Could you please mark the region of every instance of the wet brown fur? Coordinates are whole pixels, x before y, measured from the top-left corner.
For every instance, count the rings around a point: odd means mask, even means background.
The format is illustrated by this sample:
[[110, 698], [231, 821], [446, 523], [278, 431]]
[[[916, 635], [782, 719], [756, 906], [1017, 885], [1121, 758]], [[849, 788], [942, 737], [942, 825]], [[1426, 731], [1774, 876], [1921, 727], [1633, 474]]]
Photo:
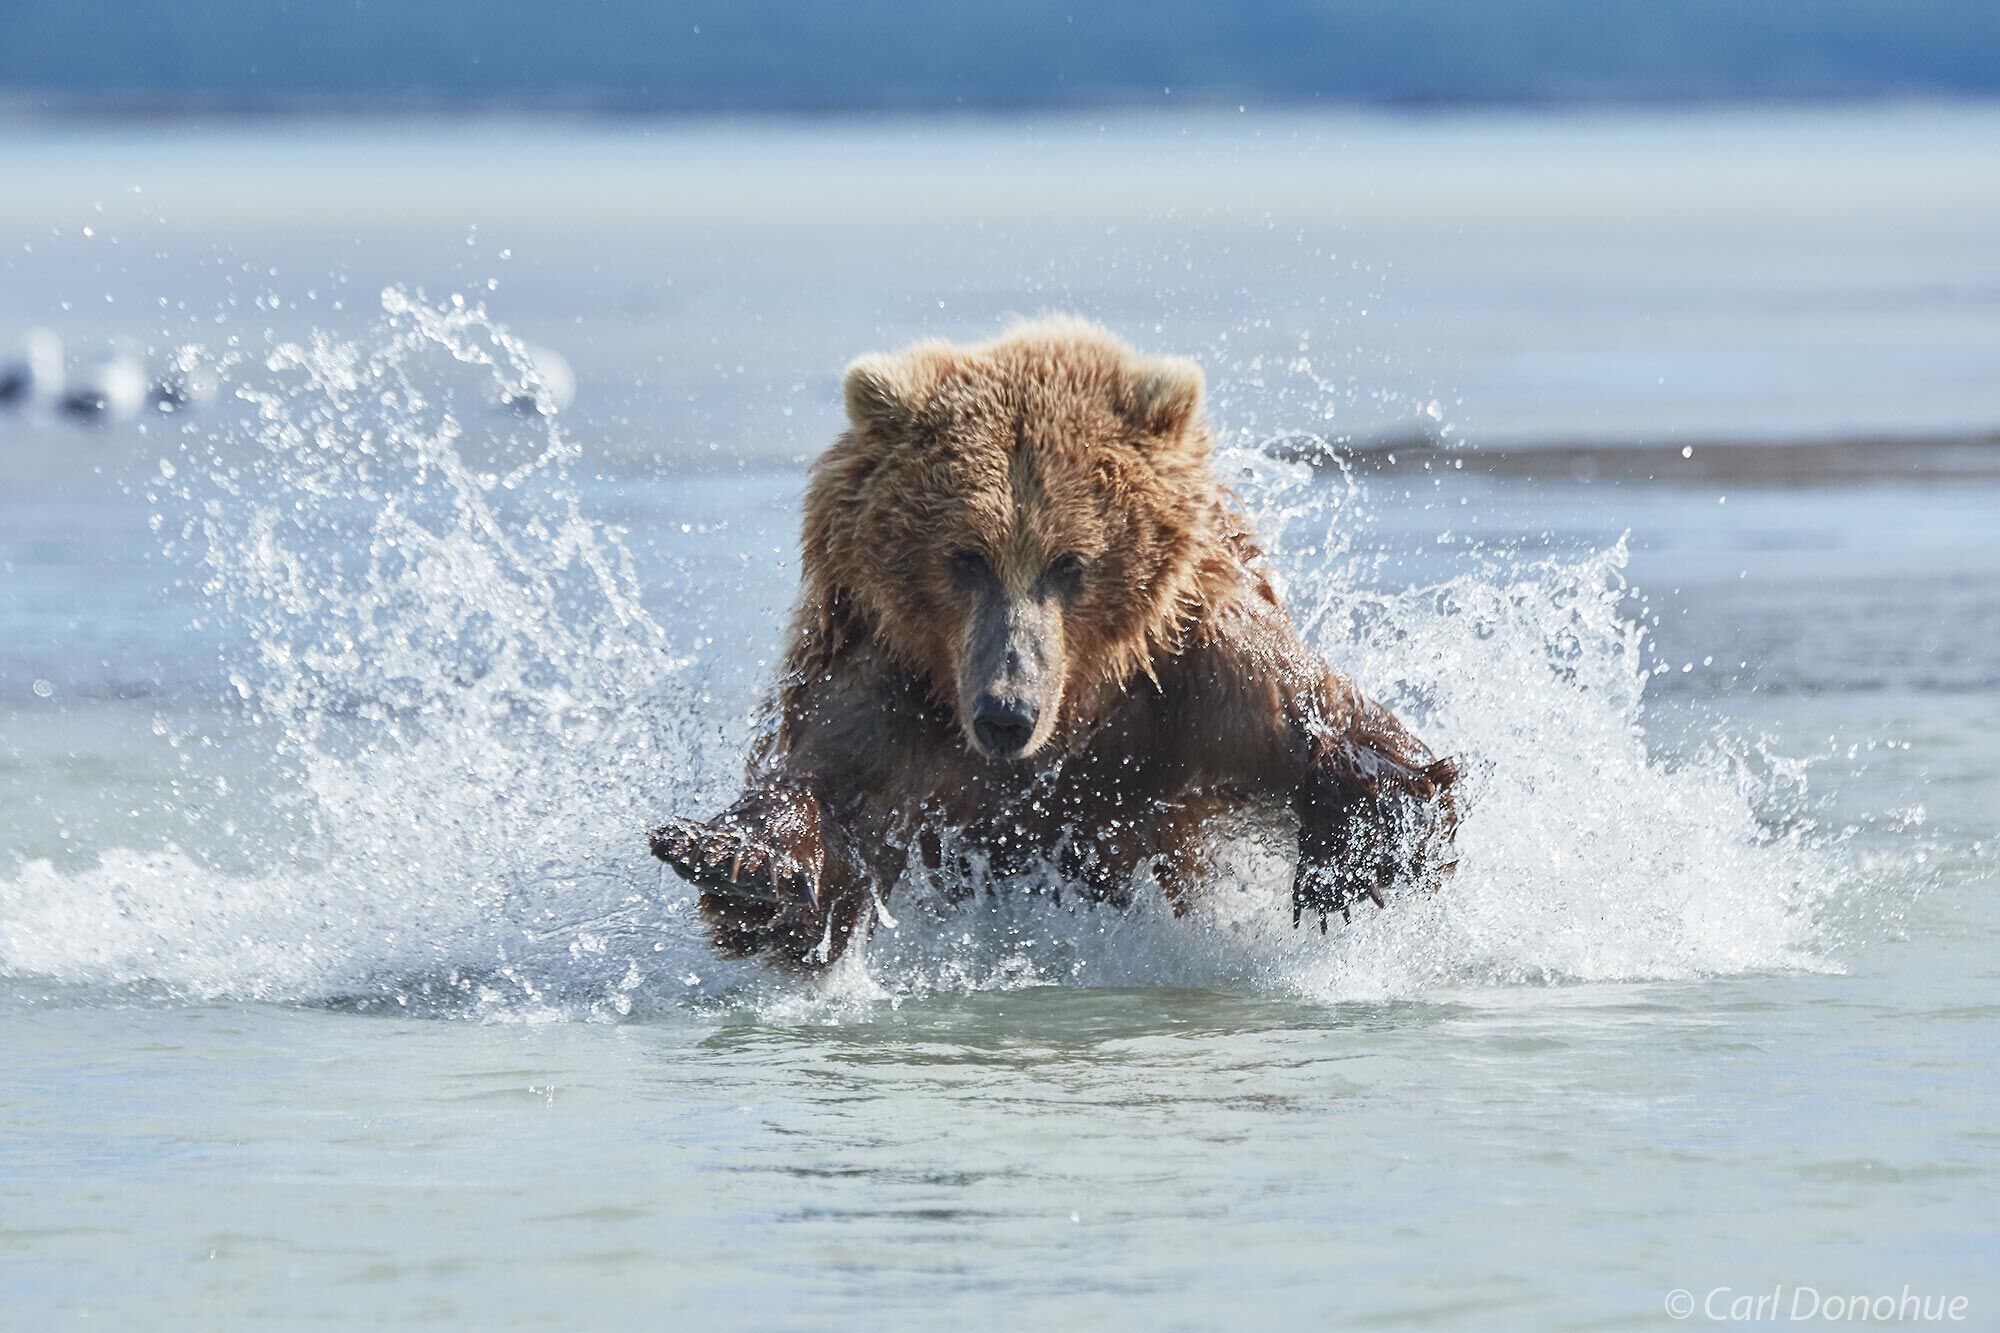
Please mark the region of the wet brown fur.
[[[1339, 911], [1401, 879], [1432, 882], [1447, 869], [1456, 771], [1305, 647], [1259, 564], [1260, 551], [1212, 470], [1199, 369], [1181, 360], [1145, 358], [1095, 325], [1065, 318], [1020, 326], [981, 348], [931, 343], [853, 363], [844, 381], [850, 426], [816, 463], [805, 505], [802, 586], [771, 730], [751, 757], [745, 796], [709, 821], [676, 820], [653, 834], [654, 851], [703, 889], [702, 903], [720, 947], [816, 964], [836, 957], [915, 857], [935, 862], [944, 829], [1003, 869], [1053, 859], [1068, 883], [1116, 899], [1146, 863], [1181, 907], [1201, 884], [1200, 849], [1215, 821], [1247, 808], [1289, 809], [1300, 824], [1295, 913]], [[971, 610], [948, 565], [961, 550], [981, 552], [1001, 586], [1023, 596], [1059, 556], [1076, 557], [1086, 572], [1060, 608], [1060, 703], [1043, 742], [1023, 759], [991, 760], [970, 744], [957, 684]]]

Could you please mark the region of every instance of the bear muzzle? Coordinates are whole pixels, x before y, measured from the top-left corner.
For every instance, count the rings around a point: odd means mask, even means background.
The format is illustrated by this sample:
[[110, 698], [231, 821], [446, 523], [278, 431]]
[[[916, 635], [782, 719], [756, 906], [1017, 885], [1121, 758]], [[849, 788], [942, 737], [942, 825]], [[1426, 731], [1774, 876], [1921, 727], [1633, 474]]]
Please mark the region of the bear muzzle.
[[991, 693], [980, 695], [972, 710], [971, 727], [976, 746], [989, 757], [1002, 760], [1023, 757], [1034, 738], [1040, 711], [1025, 701], [1003, 699]]
[[1026, 758], [1050, 738], [1063, 699], [1061, 606], [1050, 596], [1015, 596], [996, 586], [989, 589], [967, 622], [959, 664], [958, 699], [961, 721], [972, 749], [990, 759], [1006, 761]]

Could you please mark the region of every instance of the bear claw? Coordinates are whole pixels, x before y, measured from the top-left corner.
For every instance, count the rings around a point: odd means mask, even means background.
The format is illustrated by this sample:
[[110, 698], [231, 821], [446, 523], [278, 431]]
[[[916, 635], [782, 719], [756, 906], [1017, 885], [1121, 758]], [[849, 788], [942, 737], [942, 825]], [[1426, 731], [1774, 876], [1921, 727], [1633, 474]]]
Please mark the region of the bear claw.
[[1364, 896], [1379, 908], [1387, 906], [1382, 884], [1374, 883], [1358, 886], [1342, 882], [1326, 869], [1302, 867], [1295, 876], [1292, 899], [1294, 929], [1299, 926], [1307, 912], [1318, 912], [1321, 934], [1327, 933], [1329, 914], [1337, 911], [1345, 922], [1351, 922], [1351, 905]]

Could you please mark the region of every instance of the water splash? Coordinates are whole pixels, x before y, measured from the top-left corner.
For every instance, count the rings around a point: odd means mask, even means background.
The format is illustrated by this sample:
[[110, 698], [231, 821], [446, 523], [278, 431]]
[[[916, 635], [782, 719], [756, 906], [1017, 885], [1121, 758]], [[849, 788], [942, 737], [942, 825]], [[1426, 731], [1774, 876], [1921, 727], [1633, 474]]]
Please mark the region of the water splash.
[[630, 552], [584, 509], [569, 471], [580, 450], [552, 421], [475, 418], [473, 408], [521, 392], [533, 371], [524, 349], [478, 307], [389, 290], [372, 337], [281, 345], [235, 391], [254, 411], [246, 432], [174, 484], [199, 542], [207, 593], [253, 645], [230, 677], [258, 737], [276, 827], [234, 871], [188, 852], [111, 850], [82, 873], [38, 863], [0, 884], [0, 970], [91, 987], [145, 985], [179, 997], [233, 997], [516, 1018], [618, 1017], [690, 1004], [751, 1003], [770, 1013], [820, 1013], [928, 992], [1054, 984], [1221, 986], [1324, 999], [1369, 999], [1460, 987], [1700, 975], [1830, 965], [1823, 906], [1842, 872], [1790, 810], [1797, 773], [1725, 747], [1672, 763], [1651, 751], [1643, 724], [1647, 655], [1618, 547], [1568, 561], [1474, 556], [1448, 581], [1413, 589], [1386, 586], [1364, 486], [1243, 448], [1224, 460], [1272, 546], [1294, 612], [1314, 643], [1475, 771], [1459, 876], [1444, 894], [1400, 901], [1329, 935], [1291, 929], [1285, 856], [1252, 832], [1219, 845], [1217, 884], [1183, 920], [1146, 892], [1124, 913], [1027, 890], [967, 896], [918, 878], [898, 889], [871, 940], [820, 981], [789, 980], [709, 951], [686, 889], [647, 858], [638, 832], [652, 812], [717, 806], [737, 766], [742, 730], [716, 726], [687, 650], [648, 612]]
[[501, 1008], [523, 1003], [622, 1014], [659, 940], [692, 938], [683, 903], [662, 898], [638, 837], [634, 776], [671, 771], [698, 748], [681, 678], [688, 662], [645, 608], [631, 556], [615, 535], [585, 516], [568, 472], [578, 448], [552, 421], [495, 417], [488, 405], [521, 392], [533, 369], [523, 347], [473, 305], [435, 305], [390, 288], [380, 325], [366, 341], [280, 344], [235, 391], [254, 411], [240, 437], [217, 440], [205, 467], [160, 481], [178, 495], [200, 549], [205, 593], [253, 647], [229, 676], [266, 756], [259, 792], [283, 808], [279, 829], [251, 851], [255, 872], [230, 876], [191, 853], [108, 851], [97, 869], [70, 878], [41, 863], [0, 888], [0, 960], [9, 970], [84, 982], [160, 981], [179, 994]]

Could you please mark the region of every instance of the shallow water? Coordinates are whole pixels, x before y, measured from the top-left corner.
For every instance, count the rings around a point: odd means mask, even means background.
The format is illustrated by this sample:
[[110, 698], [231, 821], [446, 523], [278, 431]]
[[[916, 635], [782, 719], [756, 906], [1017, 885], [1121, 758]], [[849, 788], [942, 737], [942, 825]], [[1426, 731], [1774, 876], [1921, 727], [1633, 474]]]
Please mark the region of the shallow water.
[[1387, 1005], [1307, 1006], [1201, 991], [1044, 989], [943, 999], [824, 1025], [754, 1020], [476, 1027], [280, 1010], [49, 1007], [10, 1019], [10, 1113], [36, 1126], [14, 1148], [8, 1225], [16, 1301], [157, 1325], [163, 1305], [188, 1326], [250, 1320], [636, 1327], [675, 1317], [728, 1326], [920, 1325], [936, 1318], [1209, 1327], [1254, 1322], [1650, 1326], [1673, 1287], [1815, 1283], [1825, 1290], [1933, 1288], [1989, 1299], [1991, 984], [1898, 995], [1897, 978], [1937, 953], [1919, 944], [1913, 958], [1836, 977], [1772, 977], [1447, 994]]
[[[1397, 208], [1341, 223], [1376, 269], [1425, 267], [1407, 286], [1376, 276], [1395, 332], [1327, 361], [1200, 343], [1228, 426], [1224, 469], [1270, 538], [1291, 602], [1317, 644], [1477, 770], [1462, 872], [1449, 891], [1321, 935], [1289, 929], [1283, 863], [1247, 841], [1200, 912], [1176, 922], [1145, 896], [1124, 915], [1005, 892], [963, 904], [905, 884], [870, 947], [813, 985], [717, 962], [637, 834], [653, 816], [725, 800], [791, 594], [799, 470], [861, 307], [897, 337], [954, 252], [934, 247], [865, 303], [837, 283], [792, 296], [796, 320], [748, 308], [723, 223], [771, 187], [745, 164], [809, 161], [814, 135], [700, 133], [668, 145], [701, 181], [741, 181], [673, 225], [716, 246], [710, 302], [603, 317], [605, 278], [580, 247], [502, 218], [541, 240], [476, 271], [540, 265], [522, 312], [599, 311], [572, 344], [587, 394], [560, 432], [485, 409], [517, 366], [508, 282], [470, 302], [362, 280], [329, 236], [398, 237], [413, 273], [463, 271], [367, 199], [369, 141], [331, 140], [314, 187], [356, 214], [230, 223], [188, 180], [148, 183], [166, 215], [88, 238], [160, 249], [109, 271], [86, 245], [5, 270], [14, 286], [212, 301], [183, 225], [286, 300], [221, 307], [230, 409], [93, 433], [0, 417], [0, 1291], [30, 1327], [94, 1317], [144, 1325], [906, 1326], [943, 1319], [1126, 1326], [1658, 1327], [1673, 1289], [1967, 1296], [1975, 1326], [1994, 1317], [1995, 839], [2000, 793], [2000, 483], [1826, 482], [1793, 486], [1489, 478], [1452, 455], [1355, 478], [1275, 461], [1261, 443], [1419, 406], [1491, 329], [1470, 305], [1426, 317], [1422, 292], [1455, 292], [1437, 248], [1394, 242]], [[1911, 127], [1787, 118], [1689, 126], [1312, 126], [1320, 154], [1359, 139], [1358, 171], [1511, 152], [1552, 172], [1623, 161], [1604, 198], [1649, 199], [1667, 178], [1704, 183], [1707, 226], [1660, 262], [1694, 272], [1741, 234], [1747, 201], [1716, 186], [1774, 158], [1830, 179], [1919, 139], [1934, 156], [1905, 183], [1985, 201], [1966, 173], [1978, 112]], [[1643, 434], [1706, 416], [1802, 436], [1826, 421], [1977, 424], [1990, 406], [1941, 359], [1915, 422], [1912, 383], [1857, 385], [1845, 415], [1673, 359], [1691, 326], [1800, 330], [1757, 283], [1700, 297], [1680, 332], [1618, 353], [1689, 373], [1686, 393], [1521, 411], [1479, 388], [1534, 355], [1583, 383], [1560, 328], [1616, 319], [1597, 275], [1639, 273], [1659, 236], [1598, 221], [1590, 255], [1536, 251], [1593, 299], [1540, 297], [1511, 350], [1465, 374], [1468, 407], [1558, 439], [1580, 425]], [[1940, 297], [1892, 211], [1866, 200], [1787, 280], [1837, 306], [1873, 283], [1896, 339], [1968, 352], [1999, 338], [1978, 260]], [[1186, 327], [1258, 328], [1261, 300], [1320, 243], [1228, 223], [1236, 253], [1175, 294], [1142, 273], [1101, 285]], [[1000, 307], [1006, 256], [1062, 253], [1083, 224], [1168, 215], [1061, 193], [1017, 162], [1008, 240], [967, 304]], [[1196, 173], [1249, 199], [1282, 186], [1284, 157], [1209, 128]], [[1461, 253], [1521, 253], [1537, 191], [1463, 172], [1496, 221]], [[634, 141], [583, 135], [569, 169], [621, 228], [645, 211], [601, 180]], [[616, 332], [636, 325], [728, 349], [621, 392], [646, 363]], [[282, 193], [239, 145], [195, 139], [179, 158], [188, 175]], [[109, 135], [68, 168], [113, 178], [139, 159]], [[904, 142], [894, 129], [841, 132], [885, 173]], [[879, 204], [837, 193], [828, 229], [852, 241]], [[1079, 134], [1048, 129], [1060, 170], [1090, 174]], [[764, 235], [780, 269], [812, 270], [806, 251]], [[1839, 258], [1899, 256], [1820, 286]], [[1990, 214], [1970, 208], [1933, 225], [1970, 236]], [[337, 312], [295, 290], [316, 282], [347, 291]], [[471, 173], [503, 214], [518, 187]], [[1034, 294], [1077, 301], [1072, 266]], [[997, 132], [962, 150], [1006, 157]]]

